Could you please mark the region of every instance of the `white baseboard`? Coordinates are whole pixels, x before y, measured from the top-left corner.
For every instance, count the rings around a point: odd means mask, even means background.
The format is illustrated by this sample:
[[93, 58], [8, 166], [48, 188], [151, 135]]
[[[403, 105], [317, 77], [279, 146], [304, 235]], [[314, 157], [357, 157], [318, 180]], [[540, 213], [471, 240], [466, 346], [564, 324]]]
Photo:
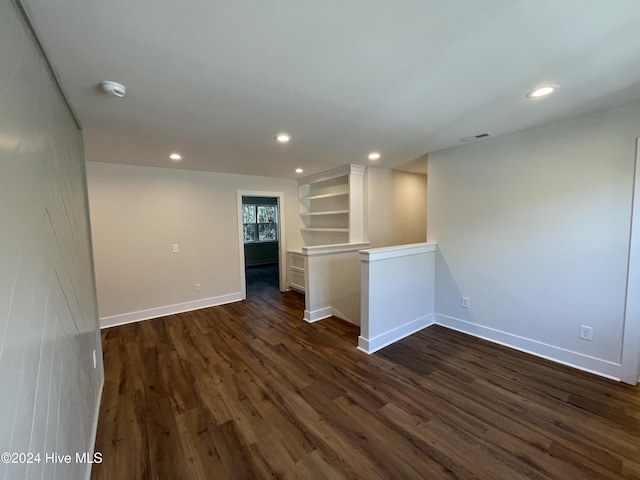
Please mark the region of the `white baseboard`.
[[358, 349], [369, 354], [373, 353], [383, 348], [425, 328], [433, 324], [434, 322], [433, 314], [429, 314], [418, 318], [370, 339], [359, 336], [358, 341]]
[[580, 370], [614, 380], [620, 381], [621, 364], [607, 361], [533, 340], [452, 317], [435, 313], [434, 322], [435, 324], [495, 343]]
[[313, 323], [324, 319], [329, 317], [334, 316], [353, 324], [359, 326], [360, 324], [356, 322], [349, 318], [333, 307], [329, 306], [324, 308], [312, 311], [305, 310], [303, 319], [309, 323]]
[[102, 329], [134, 322], [200, 309], [243, 300], [244, 296], [239, 292], [235, 293], [188, 302], [149, 309], [106, 317], [100, 318], [100, 328]]
[[324, 308], [311, 311], [305, 309], [303, 318], [306, 322], [311, 323], [327, 318], [333, 315], [333, 308], [329, 306]]

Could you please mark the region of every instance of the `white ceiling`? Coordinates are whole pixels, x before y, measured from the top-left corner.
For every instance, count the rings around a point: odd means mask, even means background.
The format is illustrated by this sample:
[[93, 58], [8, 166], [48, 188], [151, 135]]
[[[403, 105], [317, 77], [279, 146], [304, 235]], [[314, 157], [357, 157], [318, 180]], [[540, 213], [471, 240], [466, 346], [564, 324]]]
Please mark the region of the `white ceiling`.
[[[88, 160], [293, 178], [295, 167], [305, 168], [304, 176], [348, 163], [370, 164], [366, 154], [375, 149], [383, 155], [375, 166], [425, 172], [424, 154], [461, 144], [459, 138], [486, 132], [498, 135], [640, 99], [640, 0], [63, 0], [21, 0], [83, 127]], [[128, 90], [122, 100], [104, 95], [96, 86], [103, 80], [122, 82]], [[524, 98], [528, 90], [545, 82], [562, 86], [549, 97], [535, 100]], [[282, 130], [294, 137], [289, 145], [277, 144], [272, 138]], [[178, 164], [167, 159], [171, 151], [179, 151], [185, 159]]]

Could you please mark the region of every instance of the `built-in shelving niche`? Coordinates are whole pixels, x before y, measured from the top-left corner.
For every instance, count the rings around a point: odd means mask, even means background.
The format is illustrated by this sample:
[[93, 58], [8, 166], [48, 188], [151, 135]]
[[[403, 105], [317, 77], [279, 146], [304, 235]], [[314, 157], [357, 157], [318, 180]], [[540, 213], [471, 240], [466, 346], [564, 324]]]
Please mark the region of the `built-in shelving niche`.
[[366, 167], [355, 165], [346, 166], [299, 180], [300, 231], [303, 246], [312, 246], [362, 242], [364, 233], [363, 210], [363, 178]]
[[[345, 166], [298, 180], [299, 190], [299, 212], [301, 243], [302, 247], [315, 247], [348, 244], [360, 244], [364, 241], [364, 174], [367, 167], [356, 165], [345, 165]], [[307, 255], [302, 251], [289, 251], [289, 267], [290, 287], [301, 292], [306, 292], [307, 262]]]

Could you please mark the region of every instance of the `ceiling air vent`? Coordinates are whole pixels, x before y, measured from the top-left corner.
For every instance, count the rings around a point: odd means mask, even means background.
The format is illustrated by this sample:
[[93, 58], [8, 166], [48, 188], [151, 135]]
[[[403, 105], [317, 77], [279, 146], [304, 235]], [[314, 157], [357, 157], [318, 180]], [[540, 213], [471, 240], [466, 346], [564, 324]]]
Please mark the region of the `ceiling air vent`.
[[493, 136], [493, 134], [489, 132], [484, 133], [473, 136], [464, 137], [459, 139], [460, 141], [465, 142], [469, 142], [474, 140], [487, 138]]

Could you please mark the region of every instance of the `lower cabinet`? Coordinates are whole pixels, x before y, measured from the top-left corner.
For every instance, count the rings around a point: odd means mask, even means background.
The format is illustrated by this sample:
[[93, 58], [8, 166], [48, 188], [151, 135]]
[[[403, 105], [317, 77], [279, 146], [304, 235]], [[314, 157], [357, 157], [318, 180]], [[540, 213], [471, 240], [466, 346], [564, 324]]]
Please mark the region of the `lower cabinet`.
[[305, 258], [302, 252], [290, 251], [288, 253], [289, 277], [289, 287], [294, 290], [304, 293], [305, 291]]

